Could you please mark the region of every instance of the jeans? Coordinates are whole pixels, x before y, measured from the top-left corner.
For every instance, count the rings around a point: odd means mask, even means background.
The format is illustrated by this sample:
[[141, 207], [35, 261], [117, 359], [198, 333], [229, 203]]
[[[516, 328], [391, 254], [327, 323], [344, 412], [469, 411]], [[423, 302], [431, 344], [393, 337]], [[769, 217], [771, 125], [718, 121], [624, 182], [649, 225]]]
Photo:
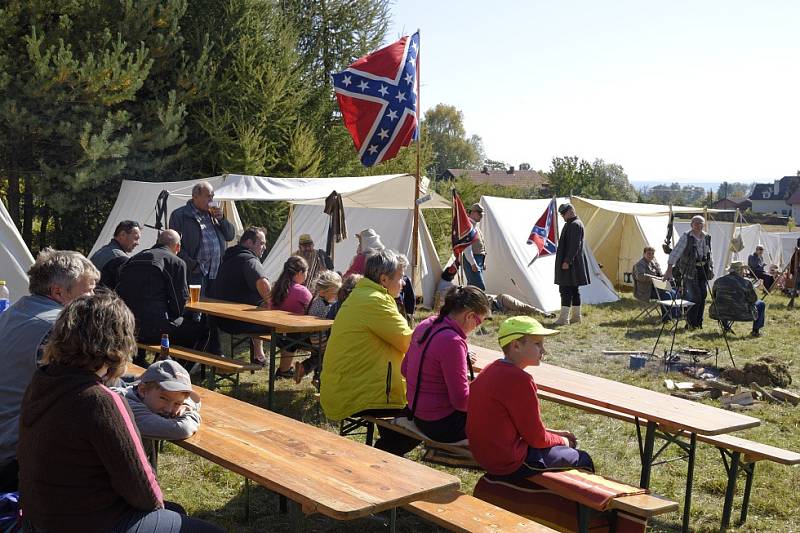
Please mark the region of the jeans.
[[127, 513], [116, 525], [111, 532], [116, 533], [222, 533], [223, 529], [213, 524], [197, 519], [192, 518], [178, 512], [166, 509], [159, 509], [152, 511], [132, 511]]
[[761, 300], [757, 300], [754, 304], [757, 310], [757, 317], [753, 324], [753, 330], [758, 330], [764, 327], [765, 323], [765, 310], [766, 306], [765, 302]]
[[468, 285], [472, 285], [485, 291], [485, 285], [482, 271], [483, 273], [485, 262], [485, 254], [473, 254], [478, 267], [478, 271], [474, 272], [471, 265], [466, 261], [464, 261], [464, 270]]
[[687, 323], [692, 327], [702, 327], [704, 313], [705, 303], [708, 287], [704, 271], [702, 267], [698, 267], [695, 278], [691, 279], [684, 278], [685, 299], [694, 303], [687, 311]]
[[555, 447], [541, 449], [529, 447], [527, 455], [522, 465], [518, 470], [507, 476], [502, 476], [511, 479], [523, 479], [547, 470], [560, 470], [572, 468], [579, 468], [594, 472], [594, 468], [593, 461], [587, 452], [566, 446], [553, 446]]

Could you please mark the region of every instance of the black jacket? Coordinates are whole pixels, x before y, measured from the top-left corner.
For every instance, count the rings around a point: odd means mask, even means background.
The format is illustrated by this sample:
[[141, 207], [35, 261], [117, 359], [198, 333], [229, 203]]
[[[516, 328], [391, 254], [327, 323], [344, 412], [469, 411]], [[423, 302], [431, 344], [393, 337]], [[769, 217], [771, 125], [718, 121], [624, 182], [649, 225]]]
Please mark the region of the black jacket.
[[223, 255], [217, 277], [211, 291], [212, 297], [230, 301], [258, 305], [263, 301], [256, 287], [256, 281], [260, 278], [266, 278], [262, 265], [258, 257], [250, 250], [244, 246], [238, 244], [227, 249]]
[[186, 263], [165, 246], [158, 245], [150, 249], [142, 251], [129, 259], [121, 269], [116, 291], [125, 302], [134, 314], [138, 326], [145, 324], [154, 324], [164, 320], [175, 321], [183, 314], [185, 304], [189, 296], [186, 278]]
[[[576, 217], [566, 222], [560, 233], [556, 255], [554, 283], [561, 286], [582, 286], [590, 284], [588, 262], [584, 253], [584, 227], [581, 221]], [[561, 266], [564, 261], [569, 264], [568, 270], [562, 270]]]

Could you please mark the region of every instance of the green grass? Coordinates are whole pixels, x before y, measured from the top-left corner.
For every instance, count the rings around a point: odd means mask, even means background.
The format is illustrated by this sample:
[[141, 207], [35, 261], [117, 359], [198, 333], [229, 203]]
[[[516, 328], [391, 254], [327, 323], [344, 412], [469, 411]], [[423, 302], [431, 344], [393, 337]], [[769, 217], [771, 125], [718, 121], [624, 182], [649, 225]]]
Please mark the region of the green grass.
[[[563, 333], [548, 340], [546, 362], [665, 393], [663, 378], [686, 379], [679, 374], [666, 375], [655, 360], [639, 371], [628, 370], [628, 356], [604, 356], [602, 350], [651, 350], [658, 332], [656, 325], [645, 321], [626, 327], [641, 308], [627, 295], [619, 303], [584, 307], [584, 323], [563, 328]], [[159, 477], [166, 498], [182, 503], [192, 515], [210, 520], [232, 531], [284, 531], [289, 529], [288, 515], [278, 513], [278, 497], [262, 488], [250, 485], [250, 521], [244, 520], [245, 496], [243, 478], [168, 443], [159, 463]], [[638, 484], [640, 465], [634, 425], [547, 402], [542, 404], [543, 416], [549, 427], [572, 430], [579, 437], [579, 446], [592, 454], [599, 473], [633, 484]], [[793, 488], [798, 469], [768, 462], [758, 462], [747, 521], [742, 527], [732, 526], [732, 531], [800, 531], [800, 493]], [[774, 295], [768, 298], [767, 324], [760, 339], [749, 338], [749, 324], [734, 325], [738, 335], [729, 339], [738, 367], [767, 354], [786, 362], [793, 377], [797, 374], [796, 346], [800, 335], [800, 309], [787, 309], [784, 296]], [[727, 478], [717, 449], [699, 442], [696, 462], [690, 526], [696, 531], [718, 531]], [[800, 450], [800, 407], [759, 403], [746, 413], [763, 421], [759, 427], [736, 433], [742, 437], [796, 451]], [[300, 385], [279, 381], [276, 397], [277, 412], [337, 432], [338, 426], [324, 418], [308, 379]], [[676, 461], [653, 468], [651, 490], [683, 504], [686, 461]], [[719, 350], [720, 367], [730, 363], [716, 325], [707, 319], [704, 331], [678, 332], [676, 347], [688, 346]], [[385, 531], [381, 517], [341, 523], [319, 516], [310, 516], [306, 524], [309, 531]], [[257, 405], [266, 406], [266, 372], [242, 375], [244, 384], [235, 396]], [[496, 348], [496, 329], [503, 317], [498, 315], [484, 325], [483, 335], [472, 334], [471, 343]], [[399, 531], [436, 531], [435, 527], [402, 510], [398, 513]], [[675, 531], [681, 528], [679, 511], [650, 522], [654, 531]], [[462, 480], [462, 490], [470, 493], [480, 474], [472, 471], [431, 466], [455, 474]], [[740, 478], [731, 522], [738, 518], [744, 481]], [[665, 453], [667, 458], [678, 456], [673, 446]], [[408, 456], [419, 461], [418, 450]], [[714, 356], [703, 362], [714, 365]], [[659, 351], [668, 346], [661, 340]], [[713, 400], [706, 401], [711, 405], [720, 405]]]

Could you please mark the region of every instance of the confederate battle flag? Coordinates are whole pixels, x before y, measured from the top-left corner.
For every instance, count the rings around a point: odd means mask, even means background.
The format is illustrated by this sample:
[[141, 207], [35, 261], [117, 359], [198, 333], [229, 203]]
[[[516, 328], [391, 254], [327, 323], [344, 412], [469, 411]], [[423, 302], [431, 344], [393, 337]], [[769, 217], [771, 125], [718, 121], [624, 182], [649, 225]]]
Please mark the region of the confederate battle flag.
[[401, 147], [406, 146], [417, 136], [417, 73], [419, 65], [419, 33], [417, 32], [359, 59], [343, 71], [332, 75], [336, 95], [345, 126], [349, 130], [362, 163], [368, 167], [395, 157]]
[[456, 266], [460, 265], [460, 254], [478, 238], [477, 229], [476, 229], [469, 218], [468, 214], [462, 201], [454, 188], [453, 191], [453, 206], [452, 229], [451, 237]]
[[548, 205], [547, 209], [542, 214], [534, 226], [527, 241], [527, 244], [535, 244], [538, 250], [537, 254], [534, 258], [553, 254], [556, 253], [558, 236], [557, 233], [557, 215], [556, 198], [554, 197]]

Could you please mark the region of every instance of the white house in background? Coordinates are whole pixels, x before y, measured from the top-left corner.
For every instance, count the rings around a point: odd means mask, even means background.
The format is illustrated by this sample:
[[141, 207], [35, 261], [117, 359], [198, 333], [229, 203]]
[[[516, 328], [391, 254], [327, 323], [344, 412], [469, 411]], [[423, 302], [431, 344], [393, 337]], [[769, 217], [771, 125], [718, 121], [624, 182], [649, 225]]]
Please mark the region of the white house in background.
[[795, 223], [800, 227], [800, 186], [792, 195], [787, 201], [790, 206], [791, 207]]
[[790, 196], [797, 189], [800, 182], [800, 176], [785, 176], [773, 183], [760, 183], [755, 185], [749, 199], [752, 203], [752, 211], [755, 213], [764, 213], [769, 214], [774, 213], [784, 216], [792, 216], [792, 207], [789, 203]]

